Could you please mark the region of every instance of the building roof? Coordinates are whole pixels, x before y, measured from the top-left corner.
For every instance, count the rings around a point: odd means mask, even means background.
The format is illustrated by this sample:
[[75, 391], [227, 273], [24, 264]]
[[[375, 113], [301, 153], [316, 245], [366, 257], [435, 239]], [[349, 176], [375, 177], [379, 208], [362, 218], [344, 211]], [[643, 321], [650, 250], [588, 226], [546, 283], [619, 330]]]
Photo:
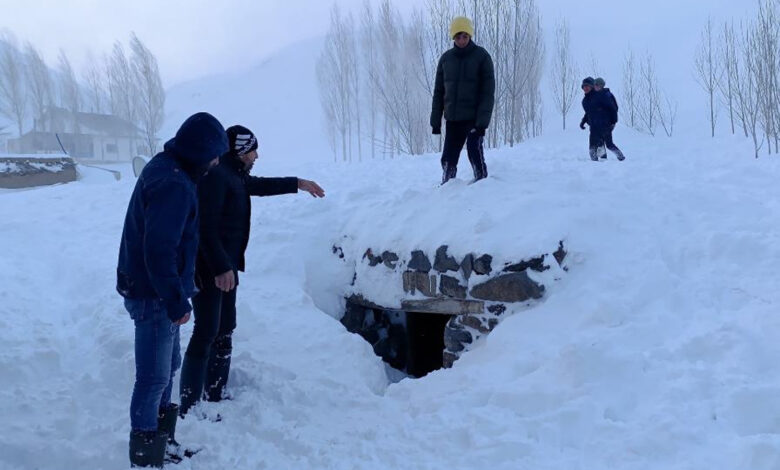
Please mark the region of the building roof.
[[52, 122], [59, 122], [73, 120], [75, 113], [76, 121], [79, 126], [79, 132], [86, 134], [101, 135], [115, 137], [140, 137], [140, 131], [134, 124], [117, 116], [113, 115], [93, 113], [79, 112], [74, 113], [69, 110], [63, 108], [51, 106], [41, 118], [43, 121]]

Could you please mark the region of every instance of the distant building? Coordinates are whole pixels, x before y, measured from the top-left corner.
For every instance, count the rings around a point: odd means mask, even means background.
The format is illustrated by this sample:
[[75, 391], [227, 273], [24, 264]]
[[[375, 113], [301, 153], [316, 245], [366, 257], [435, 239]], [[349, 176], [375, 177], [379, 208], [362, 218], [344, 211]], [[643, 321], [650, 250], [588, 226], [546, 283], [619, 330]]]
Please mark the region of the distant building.
[[144, 141], [138, 128], [132, 123], [113, 115], [78, 112], [74, 113], [60, 107], [49, 107], [44, 115], [35, 119], [33, 129], [20, 137], [8, 140], [8, 152], [22, 154], [62, 153], [62, 147], [72, 158], [112, 161], [128, 161], [140, 154], [148, 154]]

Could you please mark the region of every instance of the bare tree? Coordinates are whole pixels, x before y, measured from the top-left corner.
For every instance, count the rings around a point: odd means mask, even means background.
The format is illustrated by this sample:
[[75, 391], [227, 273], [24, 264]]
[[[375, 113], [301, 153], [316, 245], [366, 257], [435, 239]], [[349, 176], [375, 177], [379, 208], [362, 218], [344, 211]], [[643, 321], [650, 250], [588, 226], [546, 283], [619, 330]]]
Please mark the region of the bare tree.
[[43, 117], [48, 107], [54, 102], [51, 73], [39, 52], [30, 42], [25, 43], [25, 76], [32, 101], [35, 118], [39, 119]]
[[540, 88], [545, 49], [540, 16], [534, 0], [512, 0], [511, 20], [505, 29], [507, 42], [506, 67], [507, 75], [505, 96], [502, 96], [503, 106], [507, 107], [504, 142], [512, 146], [528, 137], [535, 135], [540, 131], [541, 119], [541, 97]]
[[757, 55], [759, 38], [751, 26], [742, 24], [740, 30], [740, 41], [738, 51], [741, 57], [737, 71], [740, 85], [735, 88], [735, 96], [737, 104], [736, 109], [737, 116], [753, 142], [755, 159], [759, 157], [759, 152], [764, 144], [764, 137], [760, 134], [759, 125], [761, 110], [759, 105], [761, 92], [760, 88], [759, 63], [760, 59]]
[[638, 103], [640, 91], [639, 88], [639, 74], [637, 70], [637, 65], [635, 56], [633, 50], [629, 49], [628, 54], [624, 57], [623, 72], [623, 92], [625, 99], [626, 107], [628, 111], [628, 123], [630, 127], [636, 129], [639, 127], [638, 108]]
[[541, 99], [540, 86], [544, 57], [544, 43], [539, 14], [534, 0], [426, 0], [425, 9], [416, 9], [409, 18], [402, 17], [390, 0], [375, 3], [366, 0], [360, 18], [360, 29], [355, 29], [351, 17], [342, 15], [336, 6], [332, 11], [329, 38], [318, 61], [317, 72], [321, 102], [334, 154], [341, 154], [344, 161], [350, 160], [351, 146], [357, 138], [359, 155], [364, 132], [370, 136], [373, 158], [378, 148], [388, 157], [400, 152], [414, 155], [441, 148], [441, 139], [430, 136], [428, 121], [436, 67], [439, 57], [453, 44], [449, 34], [449, 25], [455, 12], [471, 17], [478, 27], [474, 42], [486, 47], [495, 60], [496, 96], [493, 119], [485, 141], [488, 146], [516, 142], [541, 132]]
[[415, 77], [420, 55], [416, 49], [420, 44], [411, 27], [404, 25], [399, 13], [388, 0], [383, 0], [379, 5], [377, 38], [380, 49], [377, 76], [368, 77], [375, 88], [383, 106], [384, 116], [388, 121], [389, 125], [385, 136], [390, 138], [391, 145], [396, 151], [416, 155], [432, 149], [432, 145], [426, 119], [429, 111], [430, 95]]
[[761, 91], [758, 103], [761, 110], [761, 124], [767, 144], [767, 153], [772, 154], [772, 142], [776, 153], [780, 146], [780, 95], [780, 83], [778, 83], [778, 71], [780, 51], [780, 28], [776, 0], [760, 0], [758, 15], [753, 30], [754, 39], [753, 46], [753, 53], [757, 55], [754, 61], [758, 86]]
[[575, 76], [575, 65], [570, 48], [570, 31], [568, 23], [565, 19], [561, 19], [556, 28], [555, 37], [555, 51], [553, 57], [551, 75], [553, 98], [558, 111], [561, 113], [563, 129], [566, 130], [566, 118], [574, 102], [578, 90], [577, 85], [577, 79]]
[[137, 95], [138, 95], [137, 84], [134, 79], [131, 66], [121, 43], [117, 40], [114, 44], [111, 54], [106, 57], [105, 70], [107, 87], [109, 96], [109, 107], [112, 114], [120, 117], [129, 122], [134, 123], [138, 122]]
[[24, 61], [22, 55], [17, 48], [15, 39], [8, 35], [0, 38], [0, 113], [16, 123], [18, 134], [22, 135], [28, 104], [28, 96], [24, 81]]
[[[452, 47], [452, 39], [449, 35], [449, 24], [454, 15], [454, 8], [452, 0], [427, 0], [429, 26], [425, 29], [427, 33], [426, 39], [423, 44], [427, 50], [421, 54], [425, 57], [432, 59], [426, 67], [426, 77], [425, 88], [432, 97], [433, 92], [435, 73], [439, 58], [448, 48]], [[437, 150], [441, 150], [443, 143], [443, 136], [439, 135], [437, 142]]]
[[149, 155], [157, 154], [157, 135], [163, 125], [164, 117], [165, 93], [162, 83], [157, 60], [153, 54], [133, 32], [130, 39], [131, 64], [134, 81], [136, 85], [138, 104], [138, 115]]
[[658, 121], [661, 125], [666, 135], [669, 137], [673, 136], [679, 105], [677, 101], [670, 98], [664, 94], [664, 96], [660, 97], [657, 103], [657, 109]]
[[[318, 60], [317, 67], [317, 74], [322, 106], [329, 122], [325, 129], [334, 134], [331, 138], [332, 142], [340, 141], [341, 147], [342, 160], [347, 161], [349, 157], [348, 148], [350, 139], [349, 132], [351, 107], [350, 103], [351, 93], [350, 86], [351, 82], [350, 73], [352, 69], [349, 58], [345, 57], [345, 41], [349, 39], [344, 37], [346, 26], [345, 21], [337, 4], [334, 4], [331, 13], [329, 36], [335, 39], [326, 42], [322, 54]], [[337, 133], [339, 138], [334, 137]]]
[[[739, 83], [738, 74], [737, 37], [736, 39], [733, 23], [725, 22], [719, 40], [718, 58], [724, 79], [718, 81], [718, 89], [723, 102], [728, 108], [731, 131], [733, 135], [735, 132], [735, 107], [734, 86]], [[744, 129], [746, 138], [748, 130]]]
[[[364, 68], [362, 75], [364, 77], [376, 76], [377, 64], [376, 28], [371, 0], [364, 0], [363, 9], [361, 19], [361, 38], [362, 52], [361, 56], [364, 57], [362, 64]], [[369, 85], [367, 88], [368, 98], [369, 135], [369, 139], [371, 143], [371, 157], [373, 160], [376, 156], [377, 135], [376, 130], [377, 124], [378, 100], [375, 87]]]
[[82, 78], [85, 82], [87, 93], [87, 97], [89, 102], [88, 109], [95, 113], [102, 113], [107, 100], [104, 79], [104, 74], [100, 63], [93, 55], [90, 50], [87, 56], [87, 60], [82, 71]]
[[61, 106], [70, 111], [72, 119], [73, 132], [80, 133], [80, 127], [77, 113], [81, 112], [81, 106], [82, 102], [80, 86], [77, 80], [75, 73], [69, 60], [65, 52], [61, 48], [59, 56], [58, 73], [60, 96], [60, 102]]
[[711, 130], [711, 136], [715, 137], [715, 128], [717, 116], [715, 95], [721, 78], [722, 73], [716, 55], [717, 54], [714, 43], [714, 38], [711, 19], [708, 20], [702, 33], [701, 42], [695, 60], [695, 77], [697, 82], [703, 90], [707, 93], [709, 101], [709, 119]]
[[651, 54], [647, 52], [640, 65], [640, 83], [644, 94], [638, 103], [637, 110], [643, 129], [654, 136], [658, 120], [658, 110], [660, 107], [660, 95], [658, 85], [655, 62]]

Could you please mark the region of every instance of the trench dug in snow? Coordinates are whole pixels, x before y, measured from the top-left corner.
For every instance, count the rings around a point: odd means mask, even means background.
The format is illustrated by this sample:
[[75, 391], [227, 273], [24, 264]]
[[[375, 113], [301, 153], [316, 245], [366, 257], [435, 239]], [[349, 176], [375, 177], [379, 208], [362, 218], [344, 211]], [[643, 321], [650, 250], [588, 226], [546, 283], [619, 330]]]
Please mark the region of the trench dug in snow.
[[[407, 256], [388, 251], [377, 254], [369, 248], [350, 257], [343, 246], [333, 246], [333, 253], [342, 270], [342, 276], [328, 276], [329, 289], [338, 291], [338, 312], [328, 312], [340, 321], [348, 331], [359, 335], [371, 345], [375, 354], [389, 366], [388, 375], [391, 380], [403, 377], [420, 378], [435, 370], [451, 367], [456, 360], [497, 327], [504, 317], [531, 308], [547, 295], [546, 286], [563, 276], [566, 251], [562, 241], [550, 253], [527, 257], [468, 253], [459, 260], [449, 254], [447, 245], [441, 245], [432, 256], [416, 249]], [[325, 289], [324, 284], [310, 289], [310, 294]], [[341, 286], [334, 279], [345, 280]]]

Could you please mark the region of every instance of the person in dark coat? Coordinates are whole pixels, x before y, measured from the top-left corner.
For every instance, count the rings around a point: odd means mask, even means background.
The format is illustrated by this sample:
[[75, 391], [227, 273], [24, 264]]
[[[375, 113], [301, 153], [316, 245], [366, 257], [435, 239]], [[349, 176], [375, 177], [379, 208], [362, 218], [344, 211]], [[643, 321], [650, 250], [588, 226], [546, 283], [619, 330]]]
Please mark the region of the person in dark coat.
[[[609, 88], [605, 88], [605, 80], [600, 77], [594, 80], [593, 90], [597, 93], [603, 93], [610, 100], [615, 111], [614, 116], [614, 121], [611, 121], [609, 126], [603, 131], [603, 138], [606, 149], [607, 149], [614, 153], [619, 161], [623, 161], [625, 157], [621, 150], [614, 144], [612, 134], [616, 126], [619, 107], [616, 98]], [[587, 124], [587, 113], [581, 121], [580, 126], [583, 130], [586, 122]], [[601, 158], [606, 159], [606, 151], [600, 151], [601, 155]]]
[[249, 242], [251, 203], [250, 196], [270, 196], [307, 191], [314, 197], [324, 197], [325, 193], [315, 182], [294, 177], [280, 178], [251, 177], [250, 172], [257, 157], [257, 138], [249, 129], [239, 125], [228, 128], [229, 151], [221, 157], [219, 165], [204, 178], [198, 189], [201, 210], [200, 229], [201, 242], [196, 265], [196, 278], [200, 291], [193, 300], [195, 320], [193, 333], [185, 354], [180, 383], [180, 415], [184, 416], [204, 395], [209, 402], [222, 400], [224, 388], [228, 380], [232, 353], [232, 334], [236, 326], [236, 289], [238, 285], [238, 272], [245, 269], [245, 251]]
[[151, 159], [139, 176], [129, 203], [120, 244], [116, 287], [135, 325], [135, 354], [136, 376], [130, 407], [131, 430], [130, 439], [130, 459], [132, 467], [163, 467], [167, 442], [173, 443], [177, 410], [176, 405], [171, 403], [171, 388], [174, 374], [180, 363], [179, 342], [179, 326], [188, 322], [192, 308], [188, 300], [196, 293], [194, 278], [199, 226], [196, 183], [209, 169], [217, 164], [219, 156], [228, 149], [226, 132], [216, 118], [206, 113], [198, 113], [187, 119], [173, 138], [164, 145], [164, 150]]
[[586, 77], [582, 83], [582, 87], [584, 94], [582, 104], [585, 114], [579, 128], [584, 129], [586, 122], [590, 128], [589, 151], [591, 160], [598, 161], [600, 154], [605, 154], [605, 137], [607, 132], [611, 132], [612, 128], [617, 121], [617, 109], [612, 99], [606, 94], [595, 91], [595, 80], [591, 77]]
[[[583, 101], [585, 112], [579, 127], [584, 130], [586, 122], [590, 127], [590, 155], [592, 160], [596, 161], [600, 157], [606, 160], [606, 148], [616, 154], [618, 160], [622, 162], [625, 158], [623, 153], [613, 142], [612, 133], [618, 121], [618, 107], [617, 100], [608, 88], [604, 88], [605, 82], [603, 78], [593, 79], [589, 77], [582, 81], [585, 94]], [[588, 111], [589, 107], [593, 115], [592, 124]], [[590, 87], [590, 91], [585, 91], [586, 86]]]
[[455, 17], [450, 28], [450, 36], [454, 41], [454, 46], [443, 54], [438, 63], [433, 94], [432, 109], [430, 121], [434, 134], [441, 134], [442, 115], [446, 121], [446, 132], [441, 161], [443, 170], [442, 185], [456, 176], [459, 157], [465, 142], [475, 181], [488, 177], [483, 145], [485, 133], [490, 123], [495, 99], [495, 79], [492, 58], [487, 51], [473, 42], [474, 27], [470, 19], [463, 17]]

